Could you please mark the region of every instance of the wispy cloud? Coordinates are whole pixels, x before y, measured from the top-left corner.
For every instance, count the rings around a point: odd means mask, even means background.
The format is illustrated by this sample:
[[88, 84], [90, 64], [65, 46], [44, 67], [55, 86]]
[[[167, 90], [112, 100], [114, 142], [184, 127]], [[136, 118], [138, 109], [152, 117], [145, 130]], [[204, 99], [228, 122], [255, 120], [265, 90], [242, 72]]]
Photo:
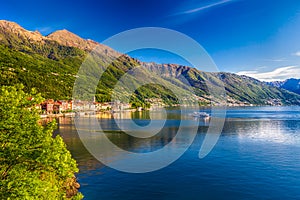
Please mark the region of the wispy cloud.
[[277, 59], [265, 59], [265, 61], [274, 62], [283, 62], [288, 60], [285, 58], [279, 58]]
[[300, 77], [295, 77], [295, 75], [298, 76], [296, 75], [300, 76], [300, 67], [296, 66], [288, 66], [284, 67], [278, 68], [272, 71], [267, 72], [251, 71], [241, 71], [236, 74], [240, 75], [244, 75], [252, 77], [262, 81], [268, 81], [266, 82], [275, 81], [281, 81], [285, 80], [289, 78], [298, 78]]
[[172, 16], [177, 15], [183, 15], [195, 13], [211, 8], [217, 6], [228, 3], [234, 1], [232, 0], [223, 0], [218, 2], [212, 3], [207, 5], [192, 9], [181, 12], [176, 13]]
[[292, 55], [296, 56], [300, 56], [300, 51], [298, 51], [292, 54]]

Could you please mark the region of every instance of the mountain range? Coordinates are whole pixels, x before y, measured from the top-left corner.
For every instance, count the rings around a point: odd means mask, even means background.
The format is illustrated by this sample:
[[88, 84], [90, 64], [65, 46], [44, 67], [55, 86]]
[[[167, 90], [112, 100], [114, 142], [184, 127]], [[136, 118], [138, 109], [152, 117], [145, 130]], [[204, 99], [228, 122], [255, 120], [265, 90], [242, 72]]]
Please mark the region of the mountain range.
[[146, 70], [141, 71], [141, 77], [152, 77], [159, 74], [159, 82], [166, 84], [150, 84], [140, 87], [132, 94], [131, 101], [137, 105], [145, 104], [145, 99], [154, 98], [161, 98], [166, 104], [173, 104], [177, 102], [176, 98], [172, 92], [166, 86], [171, 85], [179, 91], [184, 91], [186, 87], [186, 83], [179, 77], [184, 77], [189, 83], [194, 90], [195, 94], [202, 104], [209, 104], [210, 100], [210, 95], [206, 84], [208, 80], [217, 84], [224, 83], [227, 98], [223, 99], [219, 99], [212, 103], [219, 104], [226, 104], [247, 105], [251, 104], [258, 105], [300, 105], [299, 84], [299, 79], [297, 84], [292, 80], [282, 83], [267, 83], [245, 76], [241, 76], [231, 73], [222, 72], [216, 73], [200, 71], [191, 67], [174, 64], [165, 64], [149, 63], [143, 62], [124, 54], [118, 52], [109, 47], [88, 39], [84, 39], [73, 33], [66, 30], [62, 30], [56, 31], [46, 36], [41, 35], [38, 31], [28, 31], [16, 23], [4, 20], [0, 20], [0, 85], [12, 85], [21, 83], [25, 86], [25, 90], [29, 90], [34, 87], [46, 98], [59, 99], [71, 99], [73, 86], [79, 69], [82, 63], [90, 52], [96, 47], [105, 52], [105, 56], [103, 56], [99, 62], [107, 63], [112, 61], [97, 85], [96, 94], [97, 101], [101, 102], [110, 101], [114, 86], [124, 74], [138, 66], [143, 66]]
[[300, 94], [300, 79], [299, 79], [292, 78], [288, 79], [284, 81], [278, 81], [270, 82], [267, 84], [280, 88], [285, 89], [292, 92], [299, 94]]

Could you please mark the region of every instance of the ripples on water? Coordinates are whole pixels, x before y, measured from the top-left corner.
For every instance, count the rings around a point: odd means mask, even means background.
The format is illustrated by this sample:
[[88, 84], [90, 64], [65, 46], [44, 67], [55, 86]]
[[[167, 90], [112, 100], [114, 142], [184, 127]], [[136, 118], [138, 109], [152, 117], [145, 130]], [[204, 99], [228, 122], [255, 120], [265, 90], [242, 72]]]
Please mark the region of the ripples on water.
[[[208, 125], [206, 122], [201, 122], [198, 130], [198, 134], [193, 144], [181, 158], [169, 166], [161, 170], [143, 174], [133, 174], [123, 173], [106, 167], [91, 156], [80, 141], [72, 120], [68, 118], [60, 118], [58, 131], [63, 137], [72, 153], [78, 162], [80, 170], [78, 177], [82, 186], [81, 190], [87, 199], [300, 199], [300, 107], [251, 107], [247, 108], [228, 108], [225, 125], [221, 136], [217, 144], [211, 153], [203, 159], [198, 159], [198, 153]], [[145, 140], [136, 139], [121, 132], [109, 116], [99, 119], [99, 123], [104, 127], [107, 137], [121, 148], [136, 152], [147, 152], [159, 149], [172, 140], [176, 133], [181, 118], [178, 109], [168, 110], [169, 118], [160, 134]], [[147, 125], [149, 117], [148, 113], [133, 113], [136, 123], [140, 125]], [[195, 120], [187, 117], [182, 120]]]

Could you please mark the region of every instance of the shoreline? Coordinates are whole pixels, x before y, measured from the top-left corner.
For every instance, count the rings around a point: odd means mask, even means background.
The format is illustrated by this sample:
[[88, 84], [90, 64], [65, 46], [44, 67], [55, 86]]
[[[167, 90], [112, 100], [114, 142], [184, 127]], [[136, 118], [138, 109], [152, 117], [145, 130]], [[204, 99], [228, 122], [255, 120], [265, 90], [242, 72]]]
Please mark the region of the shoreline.
[[[51, 114], [40, 114], [41, 119], [49, 118], [68, 117], [72, 118], [78, 116], [84, 116], [88, 117], [93, 116], [99, 114], [107, 113], [112, 114], [117, 113], [132, 112], [151, 111], [151, 109], [137, 110], [139, 109], [128, 109], [130, 110], [114, 111], [90, 111], [72, 112], [65, 113]], [[228, 106], [224, 105], [219, 105], [215, 106], [212, 107], [215, 107], [215, 108], [222, 107], [234, 108], [237, 107], [276, 107], [287, 107], [300, 106], [300, 105], [232, 105]], [[179, 106], [168, 106], [166, 107], [161, 107], [164, 108], [174, 108]], [[197, 108], [208, 108], [212, 106], [200, 106]]]

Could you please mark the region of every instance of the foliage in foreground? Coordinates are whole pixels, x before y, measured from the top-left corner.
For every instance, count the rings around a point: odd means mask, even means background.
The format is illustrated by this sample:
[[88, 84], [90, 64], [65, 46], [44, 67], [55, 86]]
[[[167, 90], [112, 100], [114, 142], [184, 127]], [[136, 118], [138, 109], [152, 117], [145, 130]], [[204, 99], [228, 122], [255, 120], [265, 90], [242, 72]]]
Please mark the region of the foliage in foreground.
[[0, 182], [0, 199], [66, 199], [77, 193], [78, 194], [71, 198], [77, 199], [81, 199], [82, 195], [77, 192], [78, 184], [73, 173], [78, 172], [75, 160], [71, 156], [60, 136], [52, 137], [53, 131], [55, 128], [55, 122], [49, 123], [45, 128], [38, 123], [39, 118], [38, 111], [33, 107], [44, 99], [33, 90], [30, 94], [24, 93], [22, 84], [15, 87], [11, 86], [4, 86], [0, 88]]

